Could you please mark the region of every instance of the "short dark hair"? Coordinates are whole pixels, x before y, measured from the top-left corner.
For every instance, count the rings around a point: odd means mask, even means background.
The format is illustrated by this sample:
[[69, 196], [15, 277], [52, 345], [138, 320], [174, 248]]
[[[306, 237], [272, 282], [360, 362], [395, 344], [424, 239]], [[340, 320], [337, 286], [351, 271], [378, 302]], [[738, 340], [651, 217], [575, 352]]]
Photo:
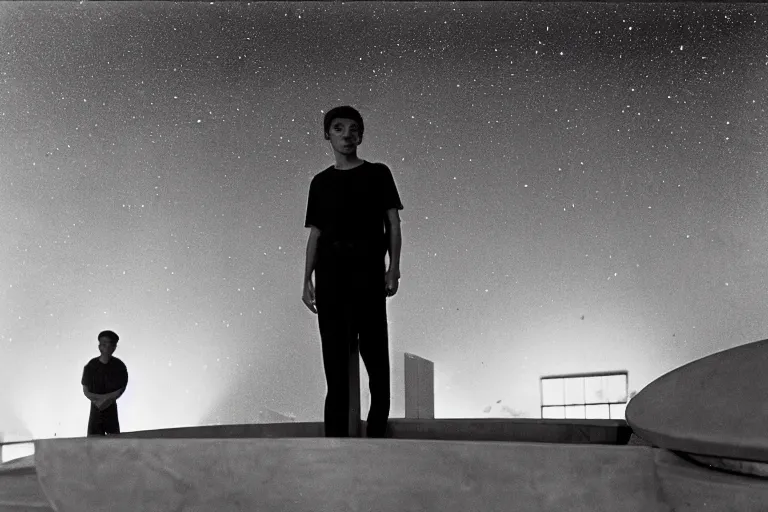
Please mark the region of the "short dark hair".
[[328, 133], [332, 122], [336, 118], [340, 118], [351, 119], [358, 123], [360, 131], [360, 135], [362, 135], [364, 131], [364, 125], [362, 117], [358, 111], [350, 106], [346, 105], [342, 106], [336, 107], [327, 112], [324, 117], [324, 133]]
[[98, 340], [102, 337], [108, 337], [112, 342], [116, 344], [119, 340], [119, 339], [118, 335], [114, 332], [110, 330], [106, 330], [101, 332], [100, 332], [97, 338]]

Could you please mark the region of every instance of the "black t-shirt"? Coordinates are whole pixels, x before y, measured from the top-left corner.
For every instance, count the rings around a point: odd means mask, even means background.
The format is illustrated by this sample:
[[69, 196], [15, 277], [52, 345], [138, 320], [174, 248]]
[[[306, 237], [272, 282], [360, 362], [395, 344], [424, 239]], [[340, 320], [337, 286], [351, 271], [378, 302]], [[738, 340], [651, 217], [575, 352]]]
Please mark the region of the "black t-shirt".
[[104, 394], [113, 392], [127, 386], [128, 380], [128, 373], [125, 364], [119, 359], [113, 356], [106, 364], [102, 363], [98, 357], [91, 359], [84, 368], [81, 384], [87, 386], [89, 392], [99, 394]]
[[319, 260], [340, 243], [353, 244], [364, 252], [380, 256], [382, 262], [389, 244], [385, 229], [386, 210], [395, 208], [399, 210], [404, 209], [390, 169], [384, 164], [365, 161], [355, 168], [340, 170], [332, 166], [314, 176], [310, 185], [306, 216], [305, 227], [316, 226], [321, 232], [318, 247]]

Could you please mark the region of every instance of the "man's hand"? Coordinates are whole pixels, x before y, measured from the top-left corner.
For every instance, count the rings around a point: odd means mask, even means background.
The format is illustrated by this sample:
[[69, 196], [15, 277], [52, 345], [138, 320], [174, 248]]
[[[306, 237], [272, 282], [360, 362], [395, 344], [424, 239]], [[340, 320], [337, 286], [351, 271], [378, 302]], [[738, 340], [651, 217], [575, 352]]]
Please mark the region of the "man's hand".
[[114, 404], [121, 393], [119, 391], [115, 391], [115, 392], [99, 395], [91, 400], [94, 405], [101, 411], [102, 411]]
[[115, 402], [115, 398], [112, 396], [107, 397], [102, 399], [98, 399], [94, 402], [97, 408], [101, 411], [105, 410]]
[[302, 300], [309, 309], [315, 314], [317, 314], [317, 311], [315, 297], [315, 288], [310, 277], [309, 279], [305, 280], [302, 298]]
[[391, 297], [395, 295], [398, 289], [399, 283], [400, 274], [399, 269], [390, 269], [386, 272], [385, 279], [385, 292], [387, 297]]

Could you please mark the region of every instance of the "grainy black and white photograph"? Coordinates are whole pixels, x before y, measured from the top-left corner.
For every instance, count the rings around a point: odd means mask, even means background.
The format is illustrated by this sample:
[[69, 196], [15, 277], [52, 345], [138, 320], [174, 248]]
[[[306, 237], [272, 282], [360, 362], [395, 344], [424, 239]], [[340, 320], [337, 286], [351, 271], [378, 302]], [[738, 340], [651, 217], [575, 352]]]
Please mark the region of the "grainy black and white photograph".
[[[320, 437], [397, 437], [398, 420], [616, 420], [624, 423], [631, 398], [668, 373], [710, 355], [768, 338], [768, 178], [767, 161], [768, 9], [760, 3], [628, 2], [0, 2], [0, 443], [212, 426], [316, 423]], [[11, 443], [2, 451], [4, 463], [18, 455]]]

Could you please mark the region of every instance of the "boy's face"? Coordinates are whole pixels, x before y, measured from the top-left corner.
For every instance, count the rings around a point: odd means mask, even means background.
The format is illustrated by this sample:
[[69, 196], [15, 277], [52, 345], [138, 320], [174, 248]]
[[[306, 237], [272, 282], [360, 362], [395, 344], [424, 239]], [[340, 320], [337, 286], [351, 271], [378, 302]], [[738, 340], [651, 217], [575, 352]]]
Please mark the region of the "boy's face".
[[361, 143], [362, 139], [358, 123], [352, 119], [340, 118], [336, 118], [331, 121], [328, 134], [329, 139], [334, 150], [339, 153], [346, 154], [355, 154], [357, 146]]
[[110, 338], [106, 336], [99, 337], [99, 343], [98, 347], [101, 354], [111, 356], [116, 349], [116, 345]]

